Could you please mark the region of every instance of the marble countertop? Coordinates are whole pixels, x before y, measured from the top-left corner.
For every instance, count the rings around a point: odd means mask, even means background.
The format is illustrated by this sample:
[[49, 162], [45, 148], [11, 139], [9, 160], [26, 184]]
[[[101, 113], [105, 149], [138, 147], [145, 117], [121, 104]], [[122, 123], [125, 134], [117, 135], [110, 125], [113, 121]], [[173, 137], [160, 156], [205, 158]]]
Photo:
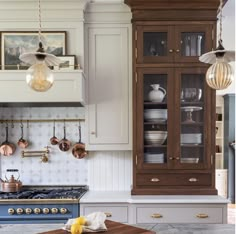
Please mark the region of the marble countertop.
[[93, 191], [89, 190], [80, 200], [80, 203], [116, 203], [114, 202], [121, 203], [162, 203], [160, 204], [166, 203], [164, 204], [170, 203], [168, 204], [175, 203], [183, 204], [190, 203], [205, 203], [210, 204], [208, 203], [217, 204], [226, 204], [230, 202], [226, 199], [220, 196], [214, 195], [151, 195], [153, 196], [147, 195], [148, 196], [138, 195], [132, 196], [130, 191]]
[[[154, 231], [159, 234], [223, 234], [221, 233], [228, 234], [234, 234], [235, 232], [235, 225], [231, 224], [200, 224], [202, 225], [196, 224], [145, 224], [141, 225], [134, 225], [145, 229]], [[4, 224], [0, 225], [0, 234], [35, 234], [52, 230], [59, 229], [63, 227], [63, 224]]]

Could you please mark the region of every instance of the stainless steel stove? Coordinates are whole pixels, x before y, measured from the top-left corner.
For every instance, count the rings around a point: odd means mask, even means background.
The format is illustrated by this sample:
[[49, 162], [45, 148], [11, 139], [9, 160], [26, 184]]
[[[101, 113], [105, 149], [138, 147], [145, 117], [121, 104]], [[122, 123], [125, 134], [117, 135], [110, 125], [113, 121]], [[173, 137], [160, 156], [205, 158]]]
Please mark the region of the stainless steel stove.
[[35, 186], [27, 187], [25, 186], [20, 192], [12, 193], [6, 193], [0, 192], [0, 224], [7, 223], [64, 223], [70, 218], [74, 218], [79, 216], [79, 201], [81, 197], [85, 194], [88, 189], [88, 186], [64, 186], [60, 187], [52, 186]]

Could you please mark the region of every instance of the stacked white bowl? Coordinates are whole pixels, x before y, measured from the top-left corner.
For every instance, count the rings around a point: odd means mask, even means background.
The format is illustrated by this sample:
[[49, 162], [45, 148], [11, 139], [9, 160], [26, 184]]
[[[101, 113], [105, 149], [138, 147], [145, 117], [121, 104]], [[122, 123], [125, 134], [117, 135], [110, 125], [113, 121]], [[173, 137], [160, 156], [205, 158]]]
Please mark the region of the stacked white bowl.
[[200, 158], [181, 158], [180, 161], [182, 163], [198, 163], [199, 159]]
[[162, 145], [165, 141], [167, 137], [167, 131], [145, 131], [144, 136], [145, 141], [149, 144], [155, 144]]
[[164, 155], [163, 153], [159, 154], [149, 153], [145, 153], [144, 155], [144, 159], [145, 163], [164, 163]]
[[144, 112], [144, 119], [147, 121], [160, 122], [160, 121], [162, 122], [167, 120], [167, 109], [145, 109]]
[[200, 133], [188, 133], [184, 134], [181, 134], [181, 143], [184, 144], [201, 144], [202, 142], [202, 134]]

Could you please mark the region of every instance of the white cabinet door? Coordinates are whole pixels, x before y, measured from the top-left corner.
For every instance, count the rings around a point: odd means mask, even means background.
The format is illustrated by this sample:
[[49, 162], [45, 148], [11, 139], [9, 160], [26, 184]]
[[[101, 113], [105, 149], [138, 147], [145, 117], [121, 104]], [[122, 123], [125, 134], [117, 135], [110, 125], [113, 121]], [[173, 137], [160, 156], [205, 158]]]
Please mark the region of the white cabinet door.
[[88, 67], [87, 72], [88, 84], [87, 117], [88, 121], [87, 125], [88, 133], [88, 150], [130, 150], [131, 148], [130, 124], [131, 106], [131, 93], [130, 80], [131, 74], [130, 43], [129, 36], [131, 36], [129, 32], [129, 27], [103, 27], [99, 28], [89, 27], [87, 29], [88, 44], [87, 48], [88, 54]]

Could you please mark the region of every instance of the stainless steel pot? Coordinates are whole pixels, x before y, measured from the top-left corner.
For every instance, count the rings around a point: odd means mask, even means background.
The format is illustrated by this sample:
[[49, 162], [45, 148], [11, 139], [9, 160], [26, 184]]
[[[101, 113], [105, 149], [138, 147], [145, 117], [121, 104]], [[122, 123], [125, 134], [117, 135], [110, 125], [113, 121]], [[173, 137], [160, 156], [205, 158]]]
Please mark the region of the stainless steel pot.
[[19, 178], [15, 179], [14, 175], [11, 175], [9, 179], [5, 174], [6, 181], [5, 179], [5, 181], [0, 178], [1, 184], [2, 192], [18, 192], [20, 191], [22, 187], [22, 183], [19, 179], [20, 176], [18, 170], [16, 169], [7, 169], [7, 172], [17, 172], [18, 176], [18, 177]]

